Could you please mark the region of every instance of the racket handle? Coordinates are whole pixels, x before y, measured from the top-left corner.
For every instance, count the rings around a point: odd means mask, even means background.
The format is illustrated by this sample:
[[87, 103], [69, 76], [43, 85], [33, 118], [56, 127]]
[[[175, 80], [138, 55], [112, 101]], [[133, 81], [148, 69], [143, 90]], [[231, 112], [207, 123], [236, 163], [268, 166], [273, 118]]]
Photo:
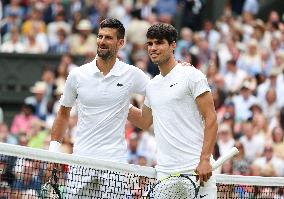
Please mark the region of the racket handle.
[[235, 156], [235, 155], [239, 153], [238, 149], [235, 147], [233, 147], [229, 152], [219, 158], [218, 159], [217, 161], [213, 163], [212, 168], [212, 170], [215, 170], [220, 166], [226, 161], [230, 159]]

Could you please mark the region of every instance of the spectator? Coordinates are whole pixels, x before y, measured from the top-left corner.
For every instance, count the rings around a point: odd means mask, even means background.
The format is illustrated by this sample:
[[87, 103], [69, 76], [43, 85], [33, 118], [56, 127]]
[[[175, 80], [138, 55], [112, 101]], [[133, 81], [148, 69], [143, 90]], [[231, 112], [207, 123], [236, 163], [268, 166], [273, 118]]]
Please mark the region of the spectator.
[[132, 18], [132, 19], [129, 23], [126, 29], [126, 33], [127, 41], [131, 43], [133, 45], [144, 45], [146, 42], [146, 33], [150, 25], [147, 21], [142, 20], [141, 15], [142, 14], [138, 11], [140, 10], [133, 10], [131, 14]]
[[38, 30], [38, 32], [45, 33], [46, 31], [46, 25], [44, 21], [42, 19], [42, 14], [40, 10], [36, 8], [33, 8], [31, 11], [30, 15], [29, 13], [29, 18], [23, 23], [22, 28], [22, 34], [23, 32], [24, 36], [28, 36], [30, 34], [31, 30]]
[[45, 98], [48, 86], [46, 82], [41, 81], [37, 81], [30, 89], [30, 92], [34, 95], [29, 97], [28, 96], [25, 100], [25, 103], [32, 105], [35, 111], [34, 114], [38, 117], [44, 121], [47, 113], [47, 104], [48, 102], [46, 98]]
[[167, 23], [172, 24], [173, 22], [173, 20], [176, 14], [177, 6], [177, 0], [157, 0], [156, 4], [156, 8], [159, 21], [163, 23]]
[[262, 104], [262, 106], [263, 112], [265, 116], [269, 123], [274, 117], [275, 117], [280, 107], [278, 107], [277, 102], [277, 96], [275, 88], [271, 87], [273, 88], [269, 88], [267, 92], [265, 98], [265, 100]]
[[128, 163], [132, 164], [136, 164], [138, 163], [138, 159], [139, 155], [137, 150], [139, 139], [137, 134], [135, 133], [137, 132], [132, 132], [132, 133], [129, 139], [128, 146]]
[[25, 48], [24, 52], [26, 53], [37, 54], [44, 53], [45, 51], [44, 47], [43, 47], [42, 43], [39, 42], [36, 38], [37, 34], [36, 36], [35, 30], [30, 30], [29, 33], [27, 33], [25, 40]]
[[12, 53], [22, 53], [26, 50], [24, 45], [21, 41], [20, 39], [20, 35], [17, 28], [15, 26], [14, 29], [13, 27], [9, 33], [10, 35], [9, 37], [11, 38], [5, 42], [0, 46], [0, 50], [1, 52]]
[[11, 133], [15, 134], [16, 135], [22, 133], [24, 133], [26, 136], [31, 129], [32, 121], [36, 119], [37, 117], [33, 115], [34, 109], [34, 107], [28, 104], [23, 104], [21, 108], [21, 109], [20, 113], [16, 114], [14, 118], [13, 119], [11, 127]]
[[249, 175], [250, 173], [250, 168], [248, 160], [245, 157], [245, 153], [243, 144], [239, 141], [237, 141], [235, 142], [235, 146], [239, 151], [239, 153], [233, 158], [232, 163], [232, 174], [235, 175]]
[[272, 141], [273, 141], [272, 145], [275, 156], [283, 160], [284, 160], [284, 152], [283, 154], [284, 148], [284, 136], [283, 129], [282, 129], [279, 127], [274, 127], [272, 131]]
[[213, 23], [208, 20], [207, 20], [204, 22], [203, 29], [200, 33], [201, 38], [206, 40], [207, 41], [209, 45], [209, 49], [211, 50], [215, 50], [218, 45], [217, 45], [220, 40], [220, 33], [214, 29], [213, 28]]
[[26, 193], [31, 196], [32, 193], [35, 193], [40, 194], [41, 186], [41, 182], [42, 184], [39, 174], [39, 170], [40, 168], [39, 161], [34, 161], [36, 160], [18, 158], [16, 163], [16, 167], [14, 169], [16, 179], [12, 185], [13, 189], [16, 189], [20, 191], [20, 195], [22, 196]]
[[68, 53], [70, 49], [68, 41], [67, 34], [64, 29], [61, 29], [61, 28], [57, 30], [57, 33], [56, 31], [58, 41], [55, 42], [54, 45], [50, 46], [49, 51], [51, 53], [59, 54], [63, 54]]
[[245, 0], [243, 10], [243, 12], [249, 12], [255, 15], [257, 14], [259, 9], [259, 5], [258, 0]]
[[92, 26], [90, 21], [86, 19], [82, 19], [77, 26], [77, 28], [79, 31], [80, 32], [71, 35], [70, 40], [70, 49], [71, 53], [79, 55], [85, 55], [88, 53], [92, 52], [96, 52], [96, 35], [92, 33]]
[[237, 68], [236, 63], [234, 60], [229, 60], [227, 63], [227, 72], [225, 76], [225, 82], [226, 90], [229, 92], [233, 93], [237, 93], [237, 91], [239, 91], [242, 85], [242, 82], [246, 79], [248, 75], [247, 74], [244, 70]]
[[235, 141], [232, 134], [232, 130], [229, 125], [225, 124], [220, 124], [218, 128], [218, 137], [217, 141], [219, 148], [220, 154], [221, 156], [226, 154], [227, 152], [228, 151], [234, 146], [235, 142]]
[[3, 40], [2, 41], [4, 42], [10, 39], [10, 34], [11, 30], [16, 28], [21, 27], [21, 20], [17, 14], [12, 12], [10, 15], [3, 19], [3, 23], [1, 25], [0, 23], [0, 28], [1, 36], [3, 36]]
[[136, 11], [138, 12], [141, 17], [141, 19], [148, 21], [151, 16], [158, 11], [156, 10], [158, 9], [156, 9], [154, 4], [150, 1], [152, 0], [141, 0], [139, 4], [138, 2], [137, 5], [135, 7]]
[[234, 96], [233, 99], [232, 99], [235, 106], [236, 114], [236, 119], [238, 122], [247, 120], [249, 118], [252, 116], [250, 109], [251, 105], [257, 102], [257, 98], [252, 94], [252, 85], [249, 81], [245, 81], [242, 85], [240, 90], [240, 94]]
[[180, 35], [181, 39], [177, 41], [177, 46], [175, 50], [175, 56], [177, 60], [185, 61], [186, 57], [189, 52], [191, 47], [192, 47], [193, 43], [192, 38], [192, 34], [193, 34], [191, 29], [187, 27], [183, 27], [180, 32], [181, 32]]
[[10, 3], [10, 4], [5, 5], [4, 10], [4, 16], [8, 16], [13, 13], [14, 14], [16, 14], [20, 19], [24, 19], [25, 13], [24, 8], [20, 5], [20, 1], [18, 0], [11, 0]]
[[52, 46], [59, 42], [60, 38], [60, 35], [58, 35], [58, 31], [64, 32], [65, 35], [67, 39], [67, 37], [71, 32], [71, 28], [70, 24], [65, 21], [65, 14], [62, 10], [61, 12], [58, 12], [55, 17], [55, 21], [52, 22], [47, 25], [47, 33], [49, 45]]
[[45, 123], [42, 121], [38, 119], [36, 119], [32, 121], [31, 130], [28, 134], [29, 134], [29, 139], [27, 143], [28, 148], [29, 147], [42, 149], [44, 146], [44, 141], [47, 136], [48, 136], [48, 132], [49, 131], [45, 130]]
[[114, 18], [116, 18], [122, 22], [126, 28], [129, 22], [131, 17], [130, 16], [130, 12], [132, 8], [132, 4], [131, 1], [125, 0], [113, 0], [115, 1], [110, 1], [108, 16]]
[[255, 158], [260, 157], [263, 151], [264, 147], [265, 140], [263, 138], [256, 134], [255, 130], [253, 129], [253, 125], [250, 119], [242, 123], [242, 131], [243, 135], [240, 139], [241, 144], [243, 144], [244, 149], [245, 157], [250, 163], [254, 161]]
[[18, 144], [18, 140], [17, 140], [16, 136], [15, 136], [9, 132], [9, 129], [7, 124], [3, 123], [0, 122], [0, 143], [16, 144]]
[[259, 52], [259, 48], [258, 43], [255, 39], [251, 39], [248, 43], [246, 52], [241, 55], [237, 62], [237, 66], [242, 69], [246, 71], [249, 75], [253, 76], [257, 74], [261, 73], [261, 56]]
[[[144, 158], [145, 156], [147, 166], [155, 166], [156, 164], [156, 152], [157, 154], [156, 144], [153, 132], [153, 129], [148, 130], [150, 131], [142, 132], [142, 134], [140, 140], [137, 147], [138, 154], [143, 155]], [[138, 157], [138, 161], [139, 163], [139, 159]]]
[[260, 174], [263, 176], [277, 176], [279, 177], [284, 175], [283, 170], [284, 172], [283, 162], [284, 161], [278, 158], [274, 155], [273, 149], [271, 145], [267, 144], [264, 149], [264, 153], [262, 157], [256, 158], [256, 160], [252, 163], [255, 165], [257, 165], [260, 169]]

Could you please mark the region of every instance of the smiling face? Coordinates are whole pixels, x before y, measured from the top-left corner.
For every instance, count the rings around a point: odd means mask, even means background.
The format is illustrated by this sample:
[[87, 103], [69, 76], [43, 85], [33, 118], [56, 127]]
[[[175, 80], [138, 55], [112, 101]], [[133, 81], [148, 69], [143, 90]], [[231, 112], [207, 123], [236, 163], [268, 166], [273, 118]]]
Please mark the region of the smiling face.
[[105, 60], [109, 59], [115, 56], [120, 48], [124, 45], [124, 39], [118, 39], [117, 34], [117, 30], [113, 28], [100, 28], [98, 34], [97, 41], [98, 49], [97, 47], [97, 52], [98, 56]]
[[160, 39], [154, 39], [148, 38], [147, 41], [147, 47], [148, 53], [152, 62], [158, 65], [161, 65], [169, 61], [172, 56], [173, 56], [173, 52], [176, 47], [176, 43], [174, 42], [173, 41], [170, 45], [166, 39], [158, 40]]

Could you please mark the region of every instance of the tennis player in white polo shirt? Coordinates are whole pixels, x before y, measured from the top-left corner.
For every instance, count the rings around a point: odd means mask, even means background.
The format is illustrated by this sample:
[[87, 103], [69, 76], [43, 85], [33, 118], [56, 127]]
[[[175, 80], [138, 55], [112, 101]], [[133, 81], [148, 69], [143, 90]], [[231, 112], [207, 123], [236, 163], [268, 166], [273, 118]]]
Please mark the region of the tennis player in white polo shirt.
[[[160, 70], [160, 74], [153, 78], [147, 86], [145, 103], [142, 110], [142, 115], [136, 108], [132, 108], [129, 117], [130, 121], [141, 128], [146, 129], [153, 123], [157, 147], [157, 164], [156, 168], [159, 181], [160, 180], [172, 174], [178, 173], [189, 174], [195, 172], [199, 174], [200, 183], [204, 185], [200, 190], [198, 198], [208, 199], [212, 199], [216, 198], [217, 190], [215, 179], [212, 175], [212, 168], [211, 164], [213, 160], [212, 155], [216, 140], [217, 130], [216, 114], [212, 96], [205, 75], [197, 69], [191, 66], [184, 66], [176, 61], [174, 57], [174, 50], [176, 47], [177, 31], [172, 25], [166, 24], [155, 24], [148, 29], [147, 36], [147, 45], [148, 53], [153, 63], [157, 64]], [[179, 195], [172, 198], [188, 198], [186, 190], [184, 194], [181, 187], [182, 181], [177, 184], [168, 184], [166, 189], [160, 190], [165, 197], [168, 193], [175, 192], [174, 189], [180, 190]]]
[[141, 70], [136, 67], [127, 64], [117, 59], [117, 54], [119, 50], [124, 44], [125, 29], [118, 19], [106, 19], [101, 22], [97, 38], [97, 56], [93, 61], [82, 66], [72, 70], [68, 76], [65, 86], [63, 94], [60, 100], [61, 105], [55, 121], [53, 125], [50, 146], [48, 150], [58, 152], [64, 135], [66, 131], [71, 108], [76, 103], [78, 111], [78, 120], [76, 137], [73, 149], [73, 154], [83, 156], [99, 159], [127, 163], [127, 146], [125, 138], [125, 125], [128, 114], [131, 94], [134, 93], [145, 95], [145, 90], [149, 80], [148, 76]]

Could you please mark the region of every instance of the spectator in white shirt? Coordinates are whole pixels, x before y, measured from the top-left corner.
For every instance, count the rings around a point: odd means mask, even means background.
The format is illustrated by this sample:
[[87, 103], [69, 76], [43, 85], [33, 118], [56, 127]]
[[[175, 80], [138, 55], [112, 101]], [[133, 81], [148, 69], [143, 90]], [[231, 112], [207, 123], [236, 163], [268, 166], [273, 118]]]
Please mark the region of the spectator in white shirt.
[[15, 27], [11, 29], [10, 34], [10, 40], [9, 40], [5, 42], [0, 46], [0, 50], [1, 52], [12, 53], [23, 53], [25, 51], [25, 47], [23, 43], [20, 41], [20, 37], [18, 29]]
[[237, 68], [235, 60], [229, 60], [227, 63], [227, 72], [225, 76], [225, 82], [226, 90], [233, 93], [237, 92], [241, 87], [243, 82], [247, 77], [248, 76], [246, 72], [244, 70]]
[[234, 97], [233, 98], [233, 102], [235, 106], [236, 114], [236, 120], [239, 121], [244, 121], [251, 117], [251, 111], [249, 110], [252, 104], [256, 103], [257, 102], [257, 98], [252, 94], [252, 86], [250, 82], [246, 81], [245, 81], [242, 86], [239, 94]]
[[264, 149], [263, 156], [256, 159], [255, 160], [253, 163], [253, 164], [258, 166], [259, 168], [260, 166], [260, 171], [262, 176], [277, 176], [279, 177], [284, 175], [284, 173], [283, 160], [282, 160], [274, 155], [273, 147], [269, 144], [267, 144]]
[[252, 121], [250, 120], [248, 120], [242, 123], [242, 131], [243, 135], [240, 139], [240, 141], [243, 145], [244, 146], [245, 158], [250, 162], [252, 162], [258, 157], [262, 154], [264, 146], [264, 140], [262, 136], [257, 135], [253, 127]]

